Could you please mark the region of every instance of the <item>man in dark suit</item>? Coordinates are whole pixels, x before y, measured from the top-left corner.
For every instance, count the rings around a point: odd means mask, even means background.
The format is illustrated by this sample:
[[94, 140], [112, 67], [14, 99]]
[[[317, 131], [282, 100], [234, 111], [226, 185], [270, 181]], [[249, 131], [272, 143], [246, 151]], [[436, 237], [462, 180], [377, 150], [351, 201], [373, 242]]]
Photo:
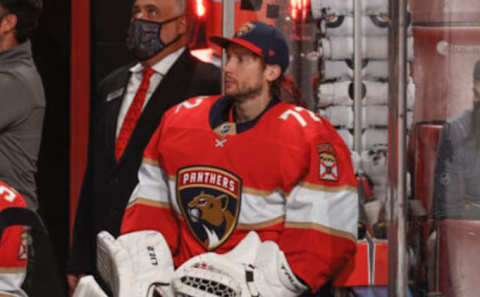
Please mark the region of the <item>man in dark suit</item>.
[[72, 249], [68, 265], [68, 279], [71, 289], [75, 288], [79, 276], [86, 274], [96, 274], [95, 262], [96, 236], [101, 230], [108, 230], [114, 237], [118, 235], [124, 211], [130, 195], [137, 183], [137, 174], [141, 161], [143, 151], [154, 131], [158, 126], [164, 111], [183, 100], [193, 96], [220, 93], [220, 71], [215, 66], [203, 63], [191, 56], [187, 47], [191, 25], [190, 0], [136, 0], [132, 9], [131, 22], [127, 39], [127, 46], [139, 61], [137, 64], [124, 66], [113, 72], [100, 83], [92, 109], [88, 161], [75, 221]]

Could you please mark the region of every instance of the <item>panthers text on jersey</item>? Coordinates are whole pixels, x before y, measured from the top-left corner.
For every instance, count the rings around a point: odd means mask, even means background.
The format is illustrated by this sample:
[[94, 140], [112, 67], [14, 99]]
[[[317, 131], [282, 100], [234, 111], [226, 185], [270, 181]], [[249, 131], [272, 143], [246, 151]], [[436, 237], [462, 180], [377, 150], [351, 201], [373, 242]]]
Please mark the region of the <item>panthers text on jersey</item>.
[[[22, 226], [10, 226], [5, 229], [0, 239], [0, 295], [5, 294], [14, 294], [14, 296], [26, 296], [20, 288], [25, 278], [26, 272], [28, 254], [27, 251], [28, 236], [26, 228]], [[0, 215], [3, 210], [12, 207], [26, 207], [26, 203], [22, 197], [12, 188], [0, 181]]]
[[255, 230], [263, 240], [274, 240], [285, 254], [292, 270], [314, 290], [322, 285], [343, 266], [354, 253], [358, 213], [358, 205], [355, 179], [348, 149], [341, 138], [327, 120], [303, 108], [273, 100], [263, 113], [253, 121], [242, 124], [234, 124], [230, 99], [216, 96], [193, 98], [174, 107], [166, 114], [144, 153], [143, 163], [139, 171], [139, 183], [133, 192], [122, 223], [122, 233], [148, 229], [161, 231], [168, 242], [177, 267], [190, 258], [206, 251], [222, 253], [229, 251], [251, 230]]

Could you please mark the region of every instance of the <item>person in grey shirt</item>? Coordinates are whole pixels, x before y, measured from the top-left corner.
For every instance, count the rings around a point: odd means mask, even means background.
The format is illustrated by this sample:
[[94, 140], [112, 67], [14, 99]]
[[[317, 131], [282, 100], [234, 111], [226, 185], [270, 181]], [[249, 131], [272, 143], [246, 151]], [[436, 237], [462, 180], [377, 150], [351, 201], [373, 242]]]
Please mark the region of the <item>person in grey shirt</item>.
[[436, 218], [441, 219], [461, 219], [480, 220], [480, 183], [478, 179], [480, 175], [480, 61], [477, 61], [474, 67], [473, 76], [473, 108], [465, 111], [461, 115], [449, 120], [445, 123], [440, 136], [435, 172], [435, 185], [434, 192], [435, 214]]
[[7, 183], [17, 190], [25, 199], [29, 208], [36, 210], [38, 206], [36, 191], [35, 175], [37, 170], [37, 161], [39, 150], [46, 102], [42, 82], [34, 63], [32, 56], [30, 38], [37, 24], [43, 5], [41, 0], [0, 0], [0, 180]]

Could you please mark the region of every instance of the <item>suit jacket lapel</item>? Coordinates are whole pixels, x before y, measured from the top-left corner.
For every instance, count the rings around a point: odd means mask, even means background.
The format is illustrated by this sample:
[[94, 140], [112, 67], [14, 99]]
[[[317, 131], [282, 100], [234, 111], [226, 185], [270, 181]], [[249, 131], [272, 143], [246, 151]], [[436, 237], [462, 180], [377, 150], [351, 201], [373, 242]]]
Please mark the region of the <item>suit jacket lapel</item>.
[[184, 100], [188, 90], [185, 86], [188, 86], [193, 74], [192, 71], [193, 60], [187, 48], [163, 78], [145, 107], [133, 132], [122, 157], [119, 162], [119, 166], [121, 164], [123, 159], [127, 156], [131, 148], [131, 144], [141, 140], [141, 137], [146, 128], [152, 125], [156, 126], [159, 124], [158, 120], [165, 111], [176, 104]]
[[[114, 163], [118, 162], [115, 159], [115, 153], [116, 131], [118, 116], [127, 88], [128, 84], [131, 74], [128, 67], [120, 76], [119, 79], [107, 89], [104, 96], [105, 104], [106, 114], [105, 118], [106, 132], [105, 139], [106, 151], [109, 152], [109, 157]], [[109, 94], [115, 93], [123, 89], [122, 94], [119, 94], [118, 98], [108, 98]]]

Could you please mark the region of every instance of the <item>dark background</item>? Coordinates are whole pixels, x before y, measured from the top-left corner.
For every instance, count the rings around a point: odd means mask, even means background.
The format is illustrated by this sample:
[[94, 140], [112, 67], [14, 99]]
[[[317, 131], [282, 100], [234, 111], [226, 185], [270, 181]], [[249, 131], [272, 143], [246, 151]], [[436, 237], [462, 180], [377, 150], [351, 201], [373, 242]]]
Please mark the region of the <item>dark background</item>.
[[51, 274], [57, 266], [59, 271], [63, 271], [68, 245], [69, 168], [69, 136], [70, 74], [70, 1], [54, 0], [45, 0], [44, 9], [37, 32], [32, 39], [34, 58], [44, 84], [47, 106], [44, 122], [42, 140], [38, 164], [38, 194], [40, 205], [39, 212], [44, 220], [53, 244], [54, 254], [57, 261], [49, 264], [47, 271], [34, 274], [37, 278], [45, 274]]
[[[68, 256], [70, 232], [69, 228], [70, 186], [69, 166], [70, 150], [70, 138], [75, 136], [70, 134], [70, 113], [76, 111], [70, 111], [71, 69], [71, 53], [80, 54], [71, 48], [71, 1], [89, 1], [87, 0], [44, 0], [44, 9], [37, 31], [32, 39], [34, 58], [44, 84], [47, 105], [45, 117], [39, 158], [37, 179], [38, 185], [38, 194], [40, 205], [39, 212], [45, 223], [48, 230], [53, 249], [54, 259], [48, 261], [46, 270], [39, 273], [35, 273], [35, 277], [41, 279], [52, 273], [60, 274], [60, 280], [65, 285], [62, 290], [66, 288], [64, 276], [66, 263]], [[117, 67], [131, 60], [126, 50], [124, 41], [129, 20], [131, 1], [105, 0], [101, 1], [91, 1], [91, 44], [91, 82], [92, 90], [102, 78]]]
[[105, 0], [101, 1], [91, 1], [91, 13], [92, 23], [91, 41], [92, 75], [92, 87], [97, 85], [99, 81], [116, 68], [132, 60], [126, 49], [125, 42], [125, 38], [129, 23], [132, 0], [125, 1], [111, 0]]

